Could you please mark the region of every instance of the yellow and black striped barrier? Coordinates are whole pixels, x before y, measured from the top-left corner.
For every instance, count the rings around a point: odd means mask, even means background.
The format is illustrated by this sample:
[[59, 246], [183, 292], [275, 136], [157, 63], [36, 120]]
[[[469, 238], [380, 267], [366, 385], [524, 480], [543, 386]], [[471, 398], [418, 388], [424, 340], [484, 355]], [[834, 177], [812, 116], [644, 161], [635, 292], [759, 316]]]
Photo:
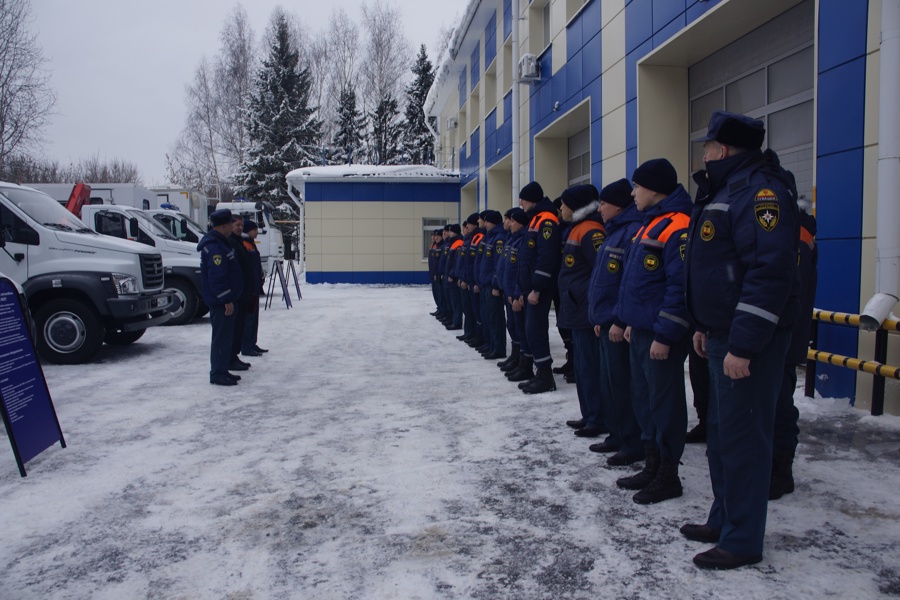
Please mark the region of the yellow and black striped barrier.
[[[854, 314], [830, 311], [818, 309], [814, 309], [813, 314], [813, 319], [823, 322], [860, 327], [860, 315]], [[881, 324], [881, 328], [893, 332], [900, 332], [900, 321], [887, 319]]]
[[891, 378], [900, 380], [900, 367], [895, 367], [887, 365], [874, 361], [869, 361], [811, 349], [808, 352], [808, 359], [848, 368], [854, 369], [883, 377]]
[[874, 360], [863, 360], [817, 350], [819, 323], [827, 323], [860, 329], [860, 315], [817, 309], [813, 309], [813, 327], [811, 333], [812, 347], [808, 352], [806, 392], [809, 397], [815, 394], [815, 364], [820, 362], [873, 374], [871, 415], [883, 415], [885, 383], [886, 378], [890, 378], [900, 380], [900, 368], [883, 364], [887, 357], [888, 335], [900, 332], [900, 321], [893, 319], [886, 319], [875, 332], [875, 343]]

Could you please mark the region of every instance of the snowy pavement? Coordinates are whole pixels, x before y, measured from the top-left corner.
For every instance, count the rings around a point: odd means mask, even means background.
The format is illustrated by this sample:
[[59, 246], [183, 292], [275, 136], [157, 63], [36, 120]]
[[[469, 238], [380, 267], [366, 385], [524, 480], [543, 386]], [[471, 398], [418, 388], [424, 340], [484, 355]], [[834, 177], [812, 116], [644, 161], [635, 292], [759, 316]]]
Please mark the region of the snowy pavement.
[[[0, 599], [379, 599], [860, 598], [900, 597], [900, 417], [870, 417], [835, 399], [805, 399], [798, 389], [802, 434], [795, 472], [798, 491], [770, 505], [764, 560], [757, 566], [721, 573], [696, 570], [690, 558], [709, 546], [686, 541], [677, 531], [683, 522], [703, 522], [711, 500], [704, 446], [688, 446], [683, 461], [684, 497], [648, 507], [636, 505], [613, 481], [628, 470], [612, 469], [563, 423], [578, 416], [575, 389], [558, 378], [559, 392], [525, 397], [500, 372], [431, 318], [430, 290], [420, 287], [304, 286], [304, 298], [287, 311], [280, 303], [262, 315], [260, 345], [270, 349], [233, 389], [208, 385], [209, 319], [177, 328], [153, 328], [131, 348], [103, 348], [99, 363], [44, 368], [69, 448], [53, 447], [26, 465], [29, 477], [20, 479], [7, 439], [0, 440]], [[563, 356], [557, 335], [552, 335], [555, 357]]]

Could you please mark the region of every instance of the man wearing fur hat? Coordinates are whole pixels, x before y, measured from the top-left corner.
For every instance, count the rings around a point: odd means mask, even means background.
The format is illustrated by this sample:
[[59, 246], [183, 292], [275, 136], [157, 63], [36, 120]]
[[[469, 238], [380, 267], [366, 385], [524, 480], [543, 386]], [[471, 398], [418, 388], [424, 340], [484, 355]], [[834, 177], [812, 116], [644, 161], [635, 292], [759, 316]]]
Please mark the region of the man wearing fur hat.
[[590, 279], [597, 253], [604, 240], [605, 232], [600, 215], [597, 211], [599, 204], [599, 193], [593, 185], [580, 185], [566, 189], [561, 196], [561, 218], [570, 224], [563, 247], [563, 253], [558, 280], [560, 303], [557, 326], [571, 330], [576, 388], [581, 416], [578, 420], [566, 422], [569, 426], [575, 428], [575, 436], [595, 438], [604, 432], [600, 393], [599, 345], [588, 317], [588, 292]]
[[775, 152], [760, 150], [766, 134], [763, 122], [743, 115], [716, 110], [710, 118], [707, 136], [703, 139], [706, 170], [694, 175], [700, 191], [692, 216], [686, 259], [687, 308], [697, 330], [693, 344], [698, 354], [709, 358], [710, 394], [707, 421], [707, 450], [714, 499], [705, 524], [685, 524], [680, 531], [689, 540], [717, 544], [694, 557], [695, 565], [708, 569], [731, 569], [761, 562], [767, 512], [776, 407], [793, 323], [799, 313], [797, 264], [800, 233], [796, 189], [792, 175], [781, 167]]
[[631, 386], [632, 400], [642, 433], [646, 457], [645, 468], [636, 475], [619, 479], [616, 484], [623, 489], [637, 490], [632, 499], [638, 504], [650, 504], [681, 496], [683, 491], [677, 468], [684, 450], [687, 415], [684, 381], [684, 362], [688, 352], [691, 329], [684, 300], [684, 250], [692, 201], [684, 187], [678, 183], [675, 169], [667, 159], [653, 159], [640, 165], [632, 176], [635, 205], [643, 216], [643, 224], [625, 251], [624, 274], [615, 313], [616, 324], [626, 324], [625, 337], [630, 345]]
[[[559, 268], [560, 242], [559, 219], [552, 202], [546, 198], [540, 185], [536, 182], [529, 182], [519, 193], [520, 205], [530, 220], [518, 257], [520, 262], [518, 272], [520, 293], [520, 302], [524, 302], [525, 314], [525, 335], [531, 355], [526, 355], [519, 369], [514, 372], [516, 379], [509, 375], [510, 380], [521, 381], [520, 387], [527, 395], [557, 390], [552, 371], [552, 359], [549, 346], [549, 313], [556, 285], [556, 278]], [[532, 365], [537, 369], [536, 374], [532, 373]]]

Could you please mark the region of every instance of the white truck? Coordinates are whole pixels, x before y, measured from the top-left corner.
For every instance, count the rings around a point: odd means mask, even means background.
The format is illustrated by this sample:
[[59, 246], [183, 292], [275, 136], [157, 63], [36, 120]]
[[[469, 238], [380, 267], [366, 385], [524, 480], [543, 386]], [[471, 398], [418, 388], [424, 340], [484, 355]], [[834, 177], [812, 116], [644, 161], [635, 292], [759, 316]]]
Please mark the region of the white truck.
[[34, 318], [38, 351], [44, 359], [58, 364], [77, 364], [89, 361], [105, 342], [112, 344], [129, 344], [140, 338], [148, 327], [165, 323], [171, 319], [172, 295], [164, 291], [164, 274], [161, 252], [147, 246], [97, 235], [50, 197], [36, 190], [0, 181], [0, 271], [23, 287]]
[[207, 230], [198, 223], [183, 213], [169, 209], [153, 209], [145, 212], [164, 227], [169, 233], [179, 240], [192, 243], [197, 244], [206, 232]]
[[115, 204], [95, 204], [82, 206], [80, 220], [92, 230], [104, 235], [135, 241], [153, 247], [161, 253], [165, 275], [165, 290], [175, 297], [170, 325], [184, 324], [207, 313], [208, 309], [202, 301], [200, 282], [200, 255], [196, 248], [196, 242], [181, 241], [167, 231], [162, 225], [146, 212], [132, 207]]
[[[166, 209], [173, 205], [179, 211], [198, 223], [204, 224], [208, 221], [209, 208], [209, 198], [200, 191], [182, 187], [166, 186], [151, 189], [157, 195], [157, 203], [150, 209]], [[123, 204], [117, 200], [116, 204]]]
[[234, 214], [239, 214], [245, 219], [251, 219], [257, 223], [259, 232], [256, 242], [259, 251], [264, 273], [268, 272], [270, 260], [277, 260], [283, 258], [284, 254], [283, 239], [281, 232], [278, 226], [274, 224], [274, 208], [269, 202], [258, 202], [237, 201], [233, 202], [219, 202], [214, 209], [228, 209]]

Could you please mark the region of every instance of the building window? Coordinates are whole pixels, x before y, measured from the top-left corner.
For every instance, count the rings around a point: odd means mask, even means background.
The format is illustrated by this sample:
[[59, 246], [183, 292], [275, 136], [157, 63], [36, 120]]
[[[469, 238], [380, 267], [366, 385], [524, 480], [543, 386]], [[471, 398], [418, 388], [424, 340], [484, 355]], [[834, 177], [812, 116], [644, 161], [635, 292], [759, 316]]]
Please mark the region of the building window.
[[432, 242], [431, 237], [431, 233], [436, 229], [442, 229], [450, 221], [446, 218], [422, 218], [422, 253], [421, 257], [423, 261], [427, 261]]
[[586, 128], [572, 136], [568, 141], [568, 186], [587, 184], [591, 183], [590, 128]]

